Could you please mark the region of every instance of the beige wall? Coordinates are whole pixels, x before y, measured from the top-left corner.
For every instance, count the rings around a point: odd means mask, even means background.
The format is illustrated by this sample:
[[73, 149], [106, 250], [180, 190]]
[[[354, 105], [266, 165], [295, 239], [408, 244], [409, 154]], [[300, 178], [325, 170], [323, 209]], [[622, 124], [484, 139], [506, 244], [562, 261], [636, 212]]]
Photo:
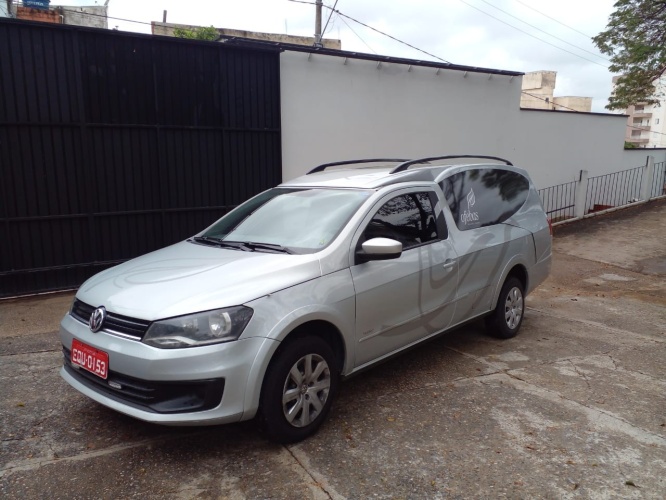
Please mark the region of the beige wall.
[[521, 107], [532, 109], [551, 109], [563, 111], [591, 112], [592, 98], [588, 97], [569, 96], [557, 97], [554, 96], [557, 72], [553, 71], [538, 71], [526, 73], [523, 77], [522, 86], [523, 92], [521, 96]]
[[592, 104], [592, 97], [567, 96], [563, 96], [561, 97], [554, 97], [553, 100], [554, 109], [563, 111], [567, 111], [590, 112]]
[[533, 90], [540, 91], [547, 94], [552, 94], [556, 84], [556, 71], [538, 71], [536, 72], [528, 72], [523, 76], [522, 87], [523, 90]]

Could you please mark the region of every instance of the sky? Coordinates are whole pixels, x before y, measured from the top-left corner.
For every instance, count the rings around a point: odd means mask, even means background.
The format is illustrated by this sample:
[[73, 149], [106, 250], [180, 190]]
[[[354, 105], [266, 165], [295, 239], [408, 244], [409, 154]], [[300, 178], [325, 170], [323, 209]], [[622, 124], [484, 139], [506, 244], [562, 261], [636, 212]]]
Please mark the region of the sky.
[[[609, 60], [599, 52], [590, 39], [605, 28], [615, 0], [338, 0], [335, 10], [454, 64], [524, 72], [546, 70], [557, 72], [555, 96], [587, 96], [593, 98], [592, 112], [608, 112], [604, 107], [610, 94], [612, 74], [608, 70]], [[109, 0], [109, 28], [150, 34], [150, 21], [162, 21], [163, 11], [167, 10], [167, 22], [306, 36], [314, 36], [315, 6], [286, 0]], [[333, 12], [324, 37], [341, 39], [343, 50], [425, 60], [437, 60], [431, 57]], [[86, 5], [103, 4], [105, 0], [53, 0], [50, 5]], [[323, 8], [324, 25], [332, 10]], [[324, 0], [324, 6], [334, 7], [336, 0]]]

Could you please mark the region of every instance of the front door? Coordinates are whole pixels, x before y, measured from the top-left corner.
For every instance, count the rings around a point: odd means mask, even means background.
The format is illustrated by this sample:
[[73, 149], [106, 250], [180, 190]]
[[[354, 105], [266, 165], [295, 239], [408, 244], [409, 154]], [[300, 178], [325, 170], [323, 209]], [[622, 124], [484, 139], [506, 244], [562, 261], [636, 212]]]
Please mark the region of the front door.
[[445, 329], [450, 323], [454, 313], [458, 268], [457, 257], [447, 233], [446, 225], [439, 206], [435, 212], [437, 198], [434, 192], [413, 190], [403, 190], [398, 194], [393, 194], [380, 201], [366, 221], [356, 244], [358, 249], [363, 241], [377, 237], [383, 237], [400, 241], [403, 245], [403, 253], [398, 259], [355, 263], [351, 268], [356, 295], [356, 331], [357, 341], [356, 368]]

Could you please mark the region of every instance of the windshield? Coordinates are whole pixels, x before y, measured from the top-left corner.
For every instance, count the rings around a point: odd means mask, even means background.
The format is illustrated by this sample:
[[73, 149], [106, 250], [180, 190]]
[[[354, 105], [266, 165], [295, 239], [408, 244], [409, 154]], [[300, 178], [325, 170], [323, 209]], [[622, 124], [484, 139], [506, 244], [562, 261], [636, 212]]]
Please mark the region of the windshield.
[[274, 188], [259, 195], [243, 204], [210, 227], [202, 236], [229, 242], [260, 243], [280, 246], [297, 253], [311, 253], [323, 249], [336, 237], [351, 217], [371, 193], [369, 191], [333, 189], [298, 189]]

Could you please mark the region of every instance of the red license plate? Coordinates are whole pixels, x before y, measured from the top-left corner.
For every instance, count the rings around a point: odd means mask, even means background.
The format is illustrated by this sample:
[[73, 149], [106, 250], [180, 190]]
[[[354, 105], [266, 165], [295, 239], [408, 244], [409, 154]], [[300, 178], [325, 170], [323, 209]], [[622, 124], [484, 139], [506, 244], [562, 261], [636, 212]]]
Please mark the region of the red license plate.
[[73, 365], [80, 367], [104, 379], [108, 378], [108, 362], [109, 358], [108, 353], [97, 349], [83, 343], [73, 338], [71, 353], [71, 361]]

